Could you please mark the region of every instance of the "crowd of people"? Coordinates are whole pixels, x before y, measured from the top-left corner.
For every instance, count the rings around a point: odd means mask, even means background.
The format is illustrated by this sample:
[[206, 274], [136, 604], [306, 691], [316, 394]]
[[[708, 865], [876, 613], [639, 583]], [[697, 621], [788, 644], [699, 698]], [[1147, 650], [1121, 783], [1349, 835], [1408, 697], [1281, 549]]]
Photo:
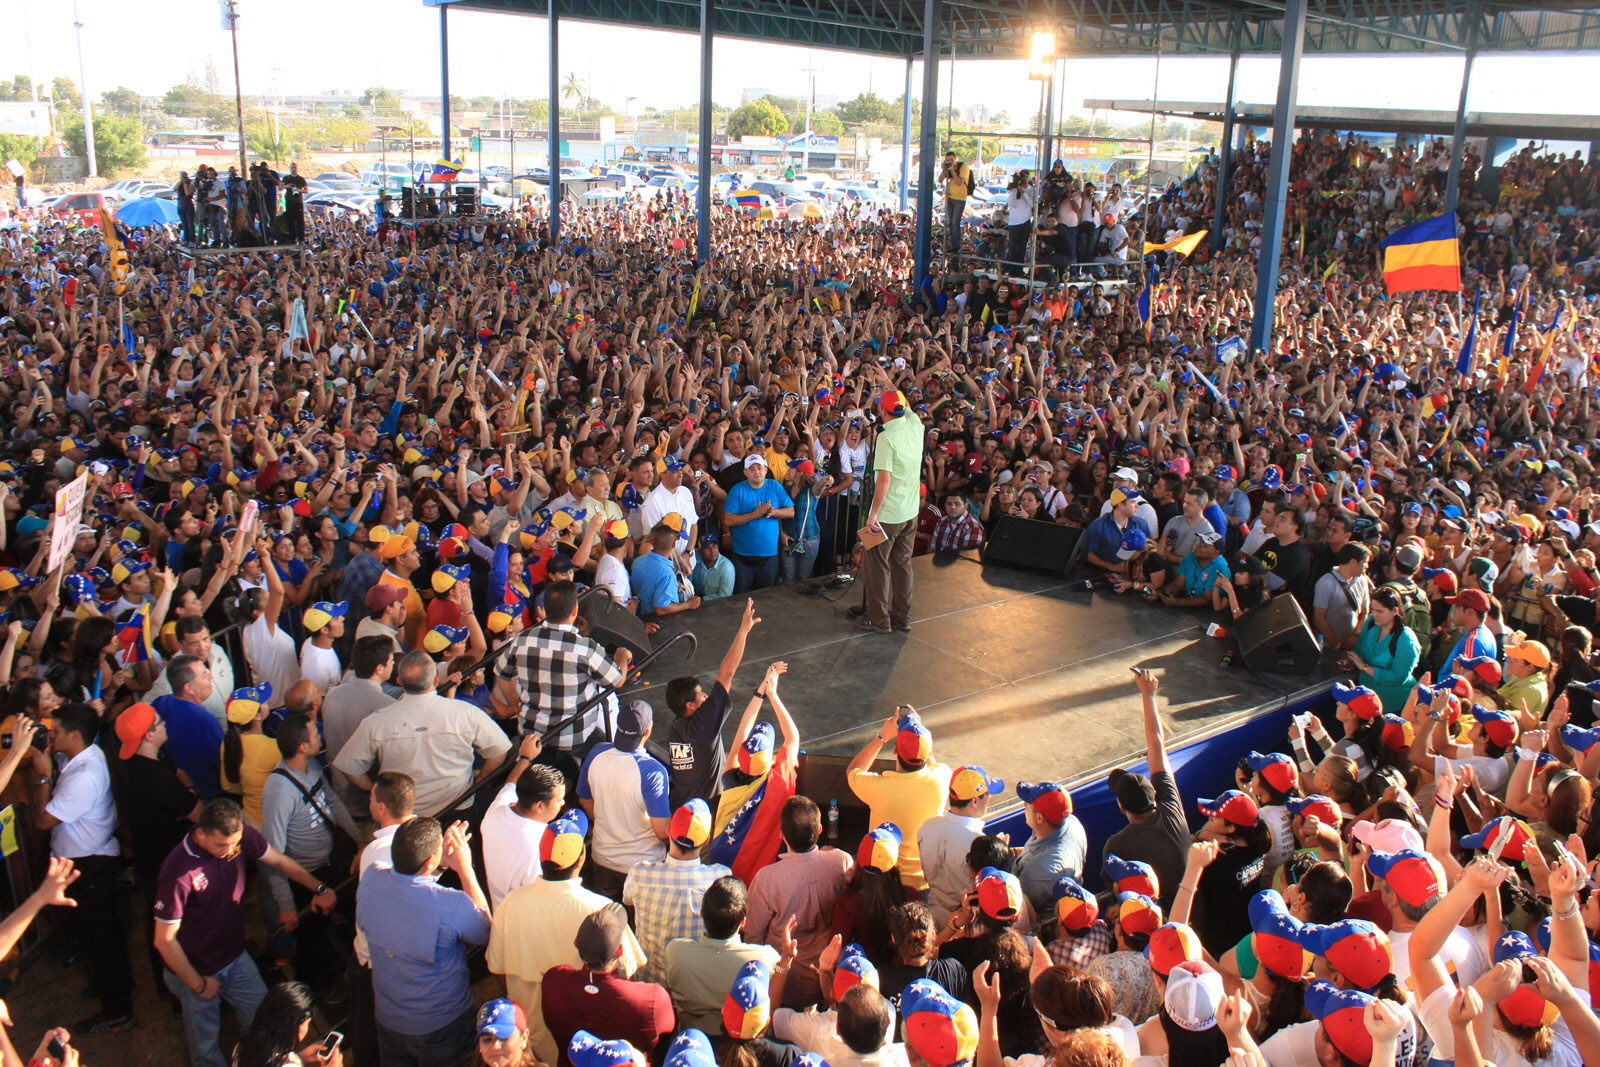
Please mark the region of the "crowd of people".
[[[696, 221], [682, 196], [571, 212], [552, 247], [534, 215], [451, 234], [429, 248], [350, 218], [313, 219], [306, 250], [193, 263], [159, 230], [132, 235], [122, 278], [100, 233], [46, 217], [0, 236], [0, 391], [4, 396], [0, 678], [11, 723], [0, 776], [55, 857], [38, 891], [0, 925], [7, 949], [47, 905], [84, 952], [99, 1012], [40, 1043], [40, 1063], [68, 1067], [78, 1036], [127, 1030], [163, 996], [181, 1013], [191, 1064], [491, 1064], [873, 1064], [1244, 1064], [1600, 1061], [1600, 1029], [1586, 995], [1600, 909], [1593, 896], [1597, 567], [1594, 168], [1528, 149], [1503, 168], [1499, 194], [1462, 200], [1464, 295], [1384, 294], [1375, 248], [1385, 233], [1438, 210], [1437, 156], [1315, 135], [1294, 145], [1292, 234], [1269, 351], [1246, 350], [1265, 147], [1242, 152], [1232, 175], [1227, 240], [1166, 264], [1142, 317], [1137, 285], [1028, 285], [945, 270], [912, 283], [907, 220], [854, 208], [816, 223], [717, 215], [713, 265], [686, 264]], [[1081, 527], [1082, 566], [1101, 589], [1229, 619], [1274, 596], [1295, 596], [1351, 686], [1336, 689], [1337, 721], [1297, 720], [1278, 752], [1243, 754], [1235, 790], [1186, 804], [1167, 765], [1154, 675], [1138, 675], [1151, 773], [1110, 777], [1126, 827], [1091, 842], [1061, 783], [1015, 783], [1030, 833], [1018, 846], [986, 832], [985, 817], [1007, 784], [980, 767], [941, 763], [916, 712], [899, 708], [847, 771], [871, 828], [858, 849], [831, 844], [831, 821], [797, 786], [804, 706], [786, 706], [781, 662], [748, 694], [730, 691], [759, 619], [751, 601], [713, 682], [682, 676], [663, 687], [667, 733], [652, 755], [653, 709], [615, 694], [634, 672], [629, 648], [603, 648], [579, 624], [580, 596], [599, 585], [651, 627], [717, 599], [855, 566], [858, 530], [889, 531], [924, 552], [973, 550], [1006, 517]], [[1131, 241], [1206, 228], [1215, 194], [1206, 167], [1124, 221]], [[885, 510], [885, 452], [905, 463], [908, 430], [923, 443], [911, 494]], [[907, 602], [880, 590], [858, 626], [884, 636], [913, 626]], [[83, 478], [82, 516], [57, 523], [58, 492]], [[126, 873], [148, 924], [122, 926]], [[497, 998], [479, 1007], [478, 949]], [[133, 955], [145, 955], [158, 989], [136, 981]], [[312, 1024], [345, 1016], [338, 1038]]]

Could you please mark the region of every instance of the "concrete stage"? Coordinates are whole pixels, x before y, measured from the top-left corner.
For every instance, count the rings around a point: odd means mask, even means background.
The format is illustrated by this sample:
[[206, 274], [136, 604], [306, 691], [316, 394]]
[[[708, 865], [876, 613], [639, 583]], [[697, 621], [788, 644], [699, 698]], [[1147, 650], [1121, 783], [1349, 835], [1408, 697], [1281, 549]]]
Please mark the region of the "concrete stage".
[[[1220, 663], [1227, 642], [1204, 635], [1208, 612], [1164, 608], [1045, 574], [979, 563], [975, 558], [916, 557], [913, 626], [909, 633], [869, 634], [855, 629], [845, 610], [862, 599], [859, 583], [832, 602], [780, 586], [754, 593], [759, 618], [735, 684], [727, 737], [769, 662], [785, 659], [790, 667], [781, 688], [809, 753], [850, 758], [899, 703], [915, 706], [933, 732], [936, 758], [952, 766], [976, 762], [1006, 780], [1078, 780], [1143, 754], [1138, 696], [1128, 668], [1141, 665], [1159, 673], [1169, 747], [1199, 738], [1328, 688], [1334, 675], [1324, 670], [1312, 677], [1259, 674]], [[669, 619], [655, 638], [657, 644], [684, 628], [698, 636], [698, 652], [689, 664], [671, 650], [628, 693], [648, 700], [657, 711], [653, 741], [666, 736], [665, 682], [678, 674], [693, 673], [710, 686], [746, 599], [737, 595]]]

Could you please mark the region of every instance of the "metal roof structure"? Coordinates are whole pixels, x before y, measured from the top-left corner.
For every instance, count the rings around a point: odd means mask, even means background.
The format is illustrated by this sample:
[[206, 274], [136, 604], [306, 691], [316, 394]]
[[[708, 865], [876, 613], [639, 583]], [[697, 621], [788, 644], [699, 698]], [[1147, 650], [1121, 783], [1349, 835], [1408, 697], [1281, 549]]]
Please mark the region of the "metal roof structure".
[[[1186, 55], [1277, 54], [1283, 45], [1283, 4], [1272, 0], [943, 0], [941, 54], [959, 58], [1024, 57], [1030, 32], [1055, 24], [1067, 56]], [[1309, 0], [1303, 52], [1320, 55], [1479, 52], [1576, 52], [1600, 49], [1600, 7], [1595, 1], [1531, 3], [1513, 0]], [[925, 4], [920, 0], [717, 0], [717, 36], [903, 58], [921, 52]], [[698, 33], [700, 6], [698, 0], [559, 0], [561, 19]], [[429, 6], [544, 17], [548, 0], [423, 0]]]
[[[1295, 123], [1297, 128], [1435, 135], [1450, 135], [1456, 122], [1456, 112], [1448, 110], [1318, 106], [1298, 105]], [[1573, 141], [1600, 141], [1600, 116], [1466, 111], [1465, 132], [1470, 136]], [[1180, 117], [1221, 123], [1226, 117], [1226, 105], [1219, 101], [1197, 101], [1132, 99], [1084, 99], [1084, 108]], [[1235, 102], [1233, 109], [1235, 121], [1255, 125], [1271, 124], [1274, 105], [1263, 102]]]

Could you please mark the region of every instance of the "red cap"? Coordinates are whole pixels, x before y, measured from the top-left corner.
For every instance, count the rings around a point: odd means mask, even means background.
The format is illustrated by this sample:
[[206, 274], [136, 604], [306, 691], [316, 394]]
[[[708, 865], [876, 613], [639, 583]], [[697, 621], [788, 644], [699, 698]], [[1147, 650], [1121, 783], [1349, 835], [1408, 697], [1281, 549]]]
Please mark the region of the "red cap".
[[120, 758], [126, 760], [134, 755], [143, 739], [154, 726], [158, 717], [156, 710], [148, 703], [136, 703], [123, 710], [118, 716], [115, 723], [115, 732], [121, 743], [119, 754]]
[[891, 389], [880, 394], [876, 402], [879, 409], [883, 414], [890, 415], [904, 414], [909, 409], [905, 396], [898, 390]]
[[1486, 593], [1478, 589], [1467, 589], [1449, 598], [1447, 602], [1453, 605], [1463, 606], [1481, 615], [1488, 615], [1490, 608], [1490, 600]]

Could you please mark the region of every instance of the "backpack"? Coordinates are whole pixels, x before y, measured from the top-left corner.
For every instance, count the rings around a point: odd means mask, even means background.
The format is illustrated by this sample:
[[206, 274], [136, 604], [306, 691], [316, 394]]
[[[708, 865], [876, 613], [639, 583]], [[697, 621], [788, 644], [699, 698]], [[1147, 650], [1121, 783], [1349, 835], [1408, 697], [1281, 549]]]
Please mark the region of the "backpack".
[[1421, 651], [1419, 662], [1425, 661], [1431, 649], [1432, 625], [1431, 605], [1425, 593], [1412, 581], [1408, 579], [1388, 582], [1382, 587], [1395, 591], [1401, 600], [1402, 618], [1405, 625], [1417, 638]]
[[967, 196], [970, 198], [976, 190], [976, 181], [970, 166], [963, 165], [967, 168], [966, 185]]

